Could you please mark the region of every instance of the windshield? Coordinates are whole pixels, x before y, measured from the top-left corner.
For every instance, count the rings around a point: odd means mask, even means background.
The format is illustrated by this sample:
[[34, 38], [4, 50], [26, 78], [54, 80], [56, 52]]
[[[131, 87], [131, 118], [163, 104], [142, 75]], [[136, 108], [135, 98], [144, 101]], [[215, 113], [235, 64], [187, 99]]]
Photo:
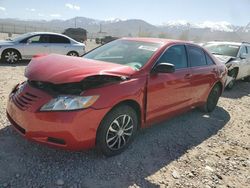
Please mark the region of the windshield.
[[32, 35], [32, 33], [28, 33], [20, 35], [19, 35], [15, 37], [9, 38], [6, 40], [15, 41], [19, 41], [28, 37]]
[[222, 55], [236, 57], [238, 53], [240, 45], [239, 47], [239, 45], [223, 44], [207, 44], [203, 46], [205, 47], [205, 48], [209, 50], [212, 54], [218, 55]]
[[138, 41], [122, 40], [116, 40], [100, 47], [94, 50], [83, 56], [85, 58], [102, 61], [108, 62], [125, 65], [132, 67], [134, 70], [138, 70], [142, 68], [147, 62], [150, 58], [150, 57], [163, 45], [158, 43], [142, 42]]

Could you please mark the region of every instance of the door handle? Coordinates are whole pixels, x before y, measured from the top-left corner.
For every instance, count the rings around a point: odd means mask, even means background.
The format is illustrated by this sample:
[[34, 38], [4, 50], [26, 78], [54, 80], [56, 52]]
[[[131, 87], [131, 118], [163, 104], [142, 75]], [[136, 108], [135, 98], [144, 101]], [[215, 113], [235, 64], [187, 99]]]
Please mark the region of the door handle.
[[184, 78], [187, 79], [191, 79], [192, 75], [192, 74], [189, 73], [185, 75]]

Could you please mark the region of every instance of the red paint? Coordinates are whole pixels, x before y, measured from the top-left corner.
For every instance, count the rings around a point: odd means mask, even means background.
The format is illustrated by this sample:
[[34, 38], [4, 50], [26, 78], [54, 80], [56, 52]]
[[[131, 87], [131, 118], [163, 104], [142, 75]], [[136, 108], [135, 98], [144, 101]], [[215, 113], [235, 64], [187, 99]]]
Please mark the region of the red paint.
[[77, 57], [73, 57], [61, 55], [51, 54], [52, 55], [43, 56], [32, 59], [25, 71], [25, 76], [31, 80], [39, 81], [43, 81], [50, 82], [55, 84], [64, 83], [78, 82], [89, 76], [100, 74], [105, 74], [117, 76], [129, 76], [135, 72], [130, 67], [122, 65], [105, 62], [95, 61], [87, 59]]
[[[18, 95], [19, 98], [29, 92], [36, 97], [25, 110], [20, 109], [14, 100], [16, 100], [13, 93], [10, 96], [7, 107], [7, 113], [12, 124], [18, 125], [27, 131], [23, 136], [34, 141], [52, 146], [73, 150], [87, 149], [95, 146], [96, 134], [97, 129], [104, 116], [116, 105], [121, 102], [129, 100], [138, 103], [141, 111], [141, 127], [145, 127], [154, 123], [177, 115], [194, 107], [204, 104], [212, 87], [218, 82], [222, 84], [224, 90], [224, 85], [226, 77], [226, 68], [215, 59], [216, 65], [201, 67], [180, 69], [173, 73], [169, 73], [151, 74], [150, 72], [154, 64], [165, 49], [174, 44], [187, 44], [186, 42], [161, 39], [134, 38], [122, 39], [125, 40], [137, 40], [147, 42], [158, 42], [164, 44], [150, 59], [146, 65], [139, 71], [134, 71], [129, 67], [112, 63], [95, 61], [82, 58], [71, 57], [59, 55], [55, 55], [41, 56], [34, 58], [27, 68], [25, 75], [29, 80], [42, 81], [54, 83], [63, 83], [78, 82], [89, 76], [102, 74], [129, 77], [129, 79], [118, 83], [88, 90], [83, 92], [84, 96], [95, 95], [100, 95], [97, 101], [88, 109], [66, 112], [39, 112], [40, 107], [49, 101], [54, 97], [41, 90], [33, 88], [26, 83], [21, 91]], [[48, 141], [48, 137], [63, 139], [66, 143], [65, 145], [55, 144]]]

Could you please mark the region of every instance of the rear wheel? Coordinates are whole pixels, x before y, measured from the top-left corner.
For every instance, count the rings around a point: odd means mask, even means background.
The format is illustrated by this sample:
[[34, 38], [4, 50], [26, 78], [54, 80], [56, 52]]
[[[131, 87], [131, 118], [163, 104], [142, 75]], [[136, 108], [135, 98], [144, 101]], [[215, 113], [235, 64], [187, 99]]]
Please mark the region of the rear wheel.
[[206, 112], [212, 112], [215, 108], [216, 107], [221, 93], [221, 89], [220, 85], [216, 84], [210, 92], [210, 93], [208, 97], [206, 102], [202, 108], [203, 111]]
[[5, 50], [2, 55], [3, 62], [11, 64], [13, 64], [17, 63], [20, 59], [21, 58], [20, 54], [17, 50], [11, 49], [7, 49], [9, 50]]
[[73, 51], [70, 52], [66, 55], [71, 56], [79, 56], [77, 52]]
[[138, 124], [138, 118], [136, 113], [134, 109], [129, 106], [125, 105], [123, 105], [115, 108], [110, 112], [108, 114], [103, 120], [98, 129], [97, 134], [96, 142], [97, 148], [101, 153], [107, 156], [111, 156], [116, 155], [120, 153], [126, 149], [131, 142], [137, 130]]

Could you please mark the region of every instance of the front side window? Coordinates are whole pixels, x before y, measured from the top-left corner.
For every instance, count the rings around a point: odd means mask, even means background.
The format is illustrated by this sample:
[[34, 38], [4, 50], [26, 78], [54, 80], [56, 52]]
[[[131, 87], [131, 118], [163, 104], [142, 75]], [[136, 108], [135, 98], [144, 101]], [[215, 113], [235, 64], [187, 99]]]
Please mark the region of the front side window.
[[205, 66], [207, 64], [206, 61], [205, 55], [204, 51], [200, 48], [193, 46], [188, 46], [188, 55], [191, 68], [192, 67], [201, 66]]
[[229, 56], [236, 57], [238, 53], [240, 47], [239, 45], [227, 44], [210, 43], [207, 44], [203, 46], [205, 47], [205, 48], [209, 50], [212, 54], [219, 55]]
[[239, 55], [247, 54], [247, 51], [246, 46], [243, 46], [240, 48]]
[[167, 49], [161, 57], [158, 62], [161, 63], [161, 62], [170, 63], [174, 65], [175, 65], [175, 69], [185, 68], [187, 67], [187, 63], [186, 50], [184, 45], [176, 45]]
[[40, 37], [42, 36], [38, 35], [36, 36], [34, 36], [28, 39], [28, 42], [31, 43], [40, 43]]
[[126, 40], [117, 40], [112, 42], [111, 42], [100, 47], [90, 52], [83, 56], [84, 58], [113, 63], [125, 65], [129, 66], [135, 70], [138, 70], [142, 68], [148, 61], [152, 56], [163, 44], [159, 43], [147, 42], [138, 41]]

